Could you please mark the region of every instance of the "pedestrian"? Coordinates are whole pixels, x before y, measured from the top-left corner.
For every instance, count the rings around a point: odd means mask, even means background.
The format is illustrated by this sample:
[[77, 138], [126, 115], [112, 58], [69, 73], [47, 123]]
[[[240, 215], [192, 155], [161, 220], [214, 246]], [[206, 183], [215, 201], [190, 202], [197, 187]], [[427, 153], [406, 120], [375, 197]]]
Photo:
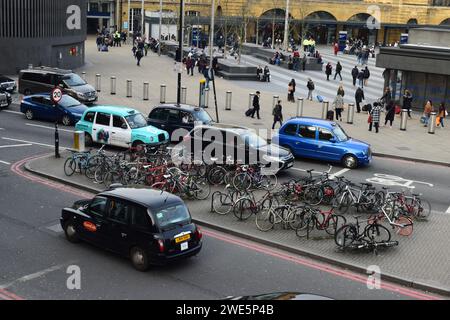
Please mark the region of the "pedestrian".
[[103, 43], [103, 39], [101, 35], [99, 34], [97, 37], [96, 42], [98, 50], [99, 51], [101, 51], [102, 43]]
[[146, 42], [144, 45], [144, 50], [146, 58], [148, 55], [149, 44]]
[[411, 116], [412, 98], [413, 100], [411, 92], [407, 89], [404, 91], [403, 100], [403, 109], [409, 110], [408, 111], [408, 116], [411, 120], [412, 117]]
[[381, 107], [379, 103], [377, 102], [375, 102], [369, 114], [369, 120], [368, 118], [369, 126], [369, 131], [372, 131], [372, 127], [376, 127], [375, 128], [377, 134], [379, 131], [379, 123], [380, 119]]
[[305, 71], [306, 69], [306, 65], [307, 61], [306, 54], [304, 54], [302, 60], [302, 70]]
[[203, 76], [205, 77], [206, 83], [206, 88], [209, 88], [209, 83], [211, 79], [210, 80], [209, 73], [209, 67], [210, 66], [206, 65], [205, 66], [203, 69]]
[[137, 48], [134, 44], [132, 48], [133, 56], [135, 57], [136, 59], [136, 56]]
[[256, 93], [253, 99], [253, 104], [252, 102], [253, 108], [252, 112], [250, 116], [253, 118], [254, 118], [256, 112], [256, 114], [258, 119], [260, 119], [260, 113], [259, 115], [260, 106], [259, 102], [260, 92], [258, 91], [256, 91]]
[[137, 62], [137, 66], [140, 66], [140, 62], [143, 56], [143, 54], [142, 50], [137, 50], [136, 55]]
[[288, 85], [288, 101], [293, 102], [295, 102], [295, 98], [294, 96], [296, 84], [295, 79], [291, 79], [291, 80]]
[[268, 66], [265, 66], [264, 69], [264, 81], [269, 82], [270, 82], [270, 72]]
[[280, 128], [283, 124], [283, 120], [282, 109], [281, 100], [278, 100], [278, 102], [273, 109], [272, 114], [274, 117], [274, 121], [272, 126], [272, 130], [276, 129], [275, 128], [276, 123], [279, 122], [280, 124]]
[[437, 119], [440, 119], [438, 120], [437, 121], [437, 126], [443, 128], [444, 128], [444, 118], [446, 117], [447, 113], [444, 102], [441, 102], [440, 106], [439, 107]]
[[428, 100], [424, 108], [424, 111], [423, 116], [425, 117], [424, 126], [425, 127], [427, 127], [429, 123], [431, 114], [433, 112], [433, 108], [432, 101], [430, 100]]
[[345, 93], [344, 89], [342, 84], [341, 84], [338, 89], [337, 91], [337, 95], [342, 95], [340, 96], [344, 97]]
[[395, 105], [393, 101], [390, 101], [389, 105], [386, 108], [386, 109], [385, 121], [384, 126], [386, 126], [389, 120], [390, 123], [390, 128], [392, 128], [392, 126], [395, 116]]
[[311, 102], [313, 99], [313, 92], [315, 88], [314, 82], [313, 82], [311, 78], [309, 78], [307, 83], [308, 93], [307, 100], [308, 98]]
[[336, 80], [337, 75], [339, 75], [341, 82], [342, 80], [341, 72], [342, 70], [342, 66], [338, 60], [335, 71], [334, 80]]
[[356, 82], [359, 72], [358, 68], [357, 67], [356, 65], [352, 70], [351, 73], [353, 80], [353, 86], [356, 86]]
[[363, 99], [364, 100], [365, 100], [364, 93], [363, 89], [360, 87], [358, 87], [355, 93], [355, 100], [357, 109], [357, 113], [360, 113], [361, 111], [361, 109], [360, 105]]
[[392, 97], [391, 92], [389, 87], [386, 87], [383, 95], [380, 99], [380, 100], [384, 105], [387, 108], [392, 99]]
[[326, 69], [327, 81], [329, 81], [329, 77], [332, 73], [332, 66], [330, 62], [328, 62], [327, 66], [326, 64]]
[[364, 88], [364, 70], [360, 70], [358, 76], [357, 75], [358, 82], [358, 86], [362, 88]]
[[370, 77], [370, 72], [368, 68], [368, 66], [366, 66], [364, 70], [364, 85], [367, 86], [369, 77]]
[[187, 75], [191, 74], [191, 76], [193, 76], [194, 64], [194, 62], [191, 57], [188, 56], [186, 60], [186, 65]]
[[337, 42], [334, 44], [334, 55], [337, 56], [339, 50], [339, 46]]
[[338, 120], [342, 121], [342, 112], [344, 108], [344, 103], [343, 96], [342, 96], [339, 94], [337, 94], [332, 104], [334, 107], [336, 115], [336, 120]]

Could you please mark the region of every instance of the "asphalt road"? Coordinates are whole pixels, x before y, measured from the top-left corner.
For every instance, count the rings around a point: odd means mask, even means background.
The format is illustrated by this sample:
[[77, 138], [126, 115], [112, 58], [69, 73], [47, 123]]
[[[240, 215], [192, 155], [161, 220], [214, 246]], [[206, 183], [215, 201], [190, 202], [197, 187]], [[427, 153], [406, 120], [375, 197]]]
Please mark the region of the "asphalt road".
[[[61, 188], [26, 179], [11, 171], [12, 165], [19, 160], [35, 155], [51, 152], [54, 132], [51, 123], [35, 121], [29, 122], [21, 115], [11, 112], [0, 111], [0, 257], [0, 299], [11, 297], [31, 299], [218, 299], [231, 295], [255, 294], [278, 291], [294, 291], [318, 294], [337, 299], [389, 299], [424, 298], [419, 293], [384, 282], [381, 290], [367, 290], [365, 277], [281, 251], [270, 249], [255, 243], [210, 230], [205, 229], [204, 247], [198, 256], [164, 268], [152, 268], [148, 273], [140, 273], [134, 270], [127, 260], [85, 244], [74, 245], [66, 241], [58, 225], [61, 208], [83, 197], [75, 192], [70, 193]], [[347, 178], [364, 180], [376, 173], [394, 173], [405, 178], [433, 181], [434, 188], [422, 190], [432, 193], [433, 205], [447, 209], [449, 204], [437, 199], [449, 199], [446, 190], [450, 169], [376, 158], [373, 165], [367, 168], [345, 172], [339, 167], [332, 168], [334, 173], [341, 171]], [[66, 271], [69, 265], [79, 266], [81, 271], [81, 290], [67, 290], [66, 282], [69, 276]], [[308, 168], [325, 169], [325, 165], [310, 161], [297, 161], [296, 170], [292, 170], [284, 176], [302, 174], [299, 170]], [[71, 128], [60, 128], [60, 145], [67, 148], [71, 145]], [[425, 187], [417, 186], [418, 191]]]

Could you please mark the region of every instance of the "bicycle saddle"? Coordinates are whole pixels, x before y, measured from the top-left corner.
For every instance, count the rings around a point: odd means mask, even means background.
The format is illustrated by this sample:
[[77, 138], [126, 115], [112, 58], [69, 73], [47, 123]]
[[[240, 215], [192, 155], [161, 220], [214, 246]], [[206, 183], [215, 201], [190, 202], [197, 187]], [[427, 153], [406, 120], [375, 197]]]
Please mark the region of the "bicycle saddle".
[[362, 216], [360, 215], [356, 215], [358, 216], [353, 216], [353, 218], [357, 220], [358, 219]]
[[372, 184], [370, 183], [359, 183], [362, 185], [368, 186], [372, 186]]
[[308, 173], [310, 173], [314, 171], [314, 169], [310, 169], [305, 171]]

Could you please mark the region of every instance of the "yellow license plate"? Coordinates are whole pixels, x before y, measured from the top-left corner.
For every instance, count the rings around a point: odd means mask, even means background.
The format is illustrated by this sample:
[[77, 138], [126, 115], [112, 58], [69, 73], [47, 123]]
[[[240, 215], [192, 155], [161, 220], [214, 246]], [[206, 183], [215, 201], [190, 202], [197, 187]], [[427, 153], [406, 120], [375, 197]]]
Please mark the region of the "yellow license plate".
[[190, 239], [190, 234], [186, 234], [186, 235], [176, 238], [175, 237], [175, 242], [178, 244], [179, 243]]

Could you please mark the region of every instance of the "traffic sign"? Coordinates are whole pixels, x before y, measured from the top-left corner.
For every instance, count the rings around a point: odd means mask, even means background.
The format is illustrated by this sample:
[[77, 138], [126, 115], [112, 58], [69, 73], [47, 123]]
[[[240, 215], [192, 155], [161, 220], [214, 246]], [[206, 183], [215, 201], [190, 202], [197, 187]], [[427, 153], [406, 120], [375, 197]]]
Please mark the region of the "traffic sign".
[[61, 89], [59, 88], [54, 88], [51, 93], [51, 98], [52, 102], [56, 104], [60, 102], [63, 94]]

